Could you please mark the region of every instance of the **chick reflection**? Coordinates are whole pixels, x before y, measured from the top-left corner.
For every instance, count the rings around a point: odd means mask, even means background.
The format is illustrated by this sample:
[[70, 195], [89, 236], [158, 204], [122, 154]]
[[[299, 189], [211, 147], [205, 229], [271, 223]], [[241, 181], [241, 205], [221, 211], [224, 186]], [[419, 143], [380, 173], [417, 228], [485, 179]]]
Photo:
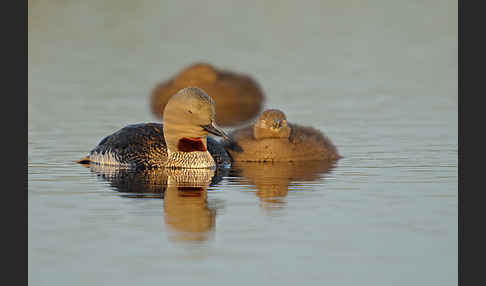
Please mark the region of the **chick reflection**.
[[165, 214], [164, 219], [165, 223], [174, 232], [170, 234], [169, 239], [181, 241], [204, 241], [210, 238], [215, 225], [216, 207], [209, 207], [207, 201], [207, 188], [221, 181], [222, 177], [227, 175], [227, 171], [221, 170], [199, 169], [168, 169], [133, 171], [125, 169], [113, 167], [96, 165], [90, 165], [89, 168], [100, 177], [107, 180], [114, 189], [122, 193], [121, 196], [132, 198], [164, 198], [163, 206]]
[[288, 193], [289, 184], [296, 182], [313, 181], [321, 179], [322, 174], [329, 172], [335, 166], [335, 162], [323, 161], [306, 161], [304, 162], [272, 162], [263, 163], [255, 162], [234, 162], [232, 167], [238, 175], [247, 179], [256, 186], [256, 194], [261, 203], [261, 207], [265, 210], [273, 210], [283, 208], [286, 204], [286, 197]]

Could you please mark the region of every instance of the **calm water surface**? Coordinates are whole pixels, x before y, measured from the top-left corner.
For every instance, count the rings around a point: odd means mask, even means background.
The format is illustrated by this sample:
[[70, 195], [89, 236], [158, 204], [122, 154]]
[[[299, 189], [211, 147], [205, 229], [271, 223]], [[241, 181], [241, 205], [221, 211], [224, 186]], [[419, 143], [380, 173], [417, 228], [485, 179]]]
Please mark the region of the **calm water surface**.
[[[208, 285], [261, 285], [265, 283], [285, 285], [457, 285], [458, 194], [457, 85], [457, 2], [453, 1], [307, 1], [118, 1], [33, 1], [29, 2], [28, 203], [28, 267], [29, 285], [152, 285], [167, 282]], [[201, 60], [255, 76], [267, 94], [266, 108], [281, 108], [291, 122], [317, 127], [331, 138], [344, 158], [333, 165], [241, 164], [222, 174], [198, 174], [200, 186], [185, 186], [186, 179], [196, 176], [159, 173], [138, 174], [89, 168], [74, 163], [105, 136], [128, 124], [157, 121], [149, 111], [149, 92], [156, 84], [192, 62]], [[145, 189], [156, 193], [142, 194]]]

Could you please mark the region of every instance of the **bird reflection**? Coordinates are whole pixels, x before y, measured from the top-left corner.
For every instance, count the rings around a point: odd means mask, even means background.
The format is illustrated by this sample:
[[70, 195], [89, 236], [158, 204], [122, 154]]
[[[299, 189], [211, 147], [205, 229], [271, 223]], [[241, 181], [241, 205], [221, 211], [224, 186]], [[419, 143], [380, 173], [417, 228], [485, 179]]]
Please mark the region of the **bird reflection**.
[[120, 192], [122, 197], [135, 198], [164, 198], [163, 206], [165, 215], [163, 219], [171, 231], [168, 239], [178, 241], [205, 241], [212, 237], [212, 232], [215, 226], [216, 206], [222, 204], [213, 204], [208, 207], [207, 196], [207, 188], [218, 183], [228, 172], [227, 170], [195, 169], [167, 169], [134, 171], [120, 168], [92, 164], [88, 166], [91, 171], [110, 183], [112, 188]]
[[290, 184], [298, 184], [305, 181], [313, 181], [321, 179], [323, 174], [327, 173], [335, 167], [336, 162], [328, 161], [305, 161], [301, 162], [235, 162], [231, 165], [236, 175], [245, 178], [255, 185], [256, 190], [255, 194], [259, 198], [261, 207], [265, 210], [272, 211], [270, 210], [280, 209], [286, 205], [286, 199]]
[[165, 222], [171, 229], [176, 231], [170, 238], [174, 240], [185, 241], [204, 241], [209, 239], [215, 226], [216, 209], [207, 207], [207, 189], [215, 172], [208, 169], [176, 169], [169, 172], [167, 188], [164, 200]]

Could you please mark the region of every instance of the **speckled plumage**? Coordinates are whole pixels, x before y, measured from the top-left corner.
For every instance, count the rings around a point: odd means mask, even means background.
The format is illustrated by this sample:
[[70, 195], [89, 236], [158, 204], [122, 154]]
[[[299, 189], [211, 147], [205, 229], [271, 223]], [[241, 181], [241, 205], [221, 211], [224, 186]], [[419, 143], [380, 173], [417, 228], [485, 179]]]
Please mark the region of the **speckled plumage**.
[[[165, 140], [163, 134], [163, 124], [157, 123], [142, 123], [138, 124], [129, 125], [106, 137], [90, 152], [87, 158], [92, 163], [97, 163], [103, 165], [114, 165], [122, 167], [141, 169], [149, 169], [164, 168], [166, 165], [168, 152]], [[217, 167], [224, 166], [230, 164], [230, 159], [221, 144], [211, 137], [207, 137], [207, 148], [214, 160]]]
[[262, 114], [254, 125], [248, 126], [234, 131], [229, 135], [233, 137], [233, 142], [225, 142], [224, 147], [228, 152], [234, 161], [247, 161], [264, 162], [323, 160], [336, 160], [341, 157], [333, 143], [323, 133], [316, 129], [295, 124], [288, 123], [280, 111], [272, 110], [268, 110]]

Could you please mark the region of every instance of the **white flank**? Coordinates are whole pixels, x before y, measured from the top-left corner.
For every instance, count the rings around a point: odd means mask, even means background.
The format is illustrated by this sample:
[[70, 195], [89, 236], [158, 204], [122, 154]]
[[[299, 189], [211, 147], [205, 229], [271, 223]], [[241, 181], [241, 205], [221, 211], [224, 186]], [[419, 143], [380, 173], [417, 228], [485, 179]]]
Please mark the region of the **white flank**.
[[124, 167], [131, 167], [131, 164], [127, 163], [123, 163], [119, 161], [116, 155], [110, 151], [109, 152], [105, 152], [105, 154], [97, 153], [91, 153], [89, 156], [91, 162], [102, 165], [108, 165]]

